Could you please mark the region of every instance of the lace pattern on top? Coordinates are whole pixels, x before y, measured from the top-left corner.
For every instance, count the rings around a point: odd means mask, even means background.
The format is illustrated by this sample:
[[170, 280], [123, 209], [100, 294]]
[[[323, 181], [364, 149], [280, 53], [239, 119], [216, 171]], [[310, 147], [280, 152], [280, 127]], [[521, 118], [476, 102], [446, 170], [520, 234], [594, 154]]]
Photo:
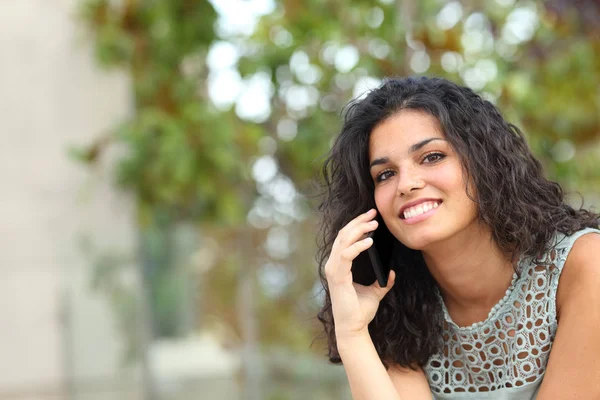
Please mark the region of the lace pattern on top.
[[485, 320], [466, 327], [460, 327], [453, 322], [442, 300], [442, 305], [445, 317], [443, 336], [444, 345], [441, 352], [431, 357], [425, 369], [432, 392], [440, 394], [479, 392], [487, 392], [505, 388], [520, 387], [535, 382], [543, 376], [557, 327], [555, 299], [560, 275], [569, 251], [577, 237], [589, 232], [600, 232], [593, 229], [586, 229], [567, 237], [561, 234], [555, 236], [553, 248], [542, 257], [535, 260], [523, 258], [519, 261], [520, 277], [514, 274], [512, 282], [503, 299], [494, 306]]

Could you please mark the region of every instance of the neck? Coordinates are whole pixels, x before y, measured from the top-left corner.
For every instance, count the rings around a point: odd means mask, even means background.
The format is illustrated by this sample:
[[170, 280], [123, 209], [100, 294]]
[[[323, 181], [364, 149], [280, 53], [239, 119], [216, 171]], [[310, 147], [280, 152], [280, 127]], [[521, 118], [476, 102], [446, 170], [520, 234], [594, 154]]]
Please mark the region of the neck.
[[508, 256], [503, 253], [492, 238], [489, 228], [477, 225], [474, 229], [462, 235], [457, 235], [442, 243], [436, 243], [423, 251], [423, 256], [429, 270], [439, 285], [446, 306], [454, 322], [460, 325], [468, 325], [485, 319], [491, 309], [504, 295], [511, 282], [514, 270]]

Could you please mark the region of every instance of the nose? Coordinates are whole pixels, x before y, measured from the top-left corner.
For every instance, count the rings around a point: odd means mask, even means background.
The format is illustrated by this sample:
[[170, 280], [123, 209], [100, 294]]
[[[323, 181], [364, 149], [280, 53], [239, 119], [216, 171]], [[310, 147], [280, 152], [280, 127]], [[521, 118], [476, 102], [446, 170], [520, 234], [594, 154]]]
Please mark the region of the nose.
[[424, 181], [418, 176], [410, 171], [405, 171], [405, 173], [401, 175], [399, 181], [398, 179], [397, 195], [404, 196], [410, 193], [410, 192], [422, 189], [425, 185]]

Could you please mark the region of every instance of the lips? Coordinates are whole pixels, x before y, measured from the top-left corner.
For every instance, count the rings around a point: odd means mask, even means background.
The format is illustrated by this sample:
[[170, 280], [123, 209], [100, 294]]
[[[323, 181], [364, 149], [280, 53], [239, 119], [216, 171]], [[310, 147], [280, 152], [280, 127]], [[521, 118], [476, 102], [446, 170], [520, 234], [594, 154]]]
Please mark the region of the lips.
[[418, 199], [414, 201], [408, 203], [402, 206], [399, 211], [399, 218], [404, 219], [411, 218], [422, 214], [434, 208], [437, 208], [443, 202], [439, 199], [431, 198], [425, 198], [423, 199]]

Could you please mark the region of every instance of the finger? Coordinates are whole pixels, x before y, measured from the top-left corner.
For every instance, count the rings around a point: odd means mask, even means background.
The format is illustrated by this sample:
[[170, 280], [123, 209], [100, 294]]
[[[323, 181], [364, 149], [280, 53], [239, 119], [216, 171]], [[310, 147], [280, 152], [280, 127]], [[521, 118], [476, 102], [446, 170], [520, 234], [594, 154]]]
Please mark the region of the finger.
[[384, 298], [386, 294], [390, 291], [394, 284], [396, 275], [393, 269], [388, 276], [388, 280], [385, 287], [382, 288], [376, 280], [373, 284], [367, 286], [359, 284], [355, 282], [353, 284], [357, 292], [359, 292], [369, 296], [375, 299], [379, 302]]
[[369, 237], [358, 241], [347, 247], [339, 253], [333, 249], [325, 266], [324, 271], [328, 281], [333, 279], [334, 281], [338, 277], [343, 277], [350, 273], [351, 273], [352, 263], [355, 258], [362, 252], [372, 246], [373, 242], [372, 238]]
[[[365, 239], [365, 234], [376, 229], [378, 225], [377, 221], [373, 219], [377, 213], [375, 209], [371, 209], [353, 220], [340, 231], [334, 241], [328, 261], [325, 266], [325, 275], [331, 277], [339, 272], [343, 275], [349, 273], [351, 269], [351, 263], [358, 254], [367, 249], [372, 245], [372, 239], [360, 244], [361, 239]], [[340, 264], [346, 264], [341, 266]]]
[[339, 246], [343, 251], [343, 249], [352, 245], [358, 241], [365, 238], [367, 233], [374, 231], [378, 226], [378, 220], [369, 220], [361, 223], [353, 226], [344, 232], [340, 232], [339, 239]]
[[350, 263], [362, 252], [366, 250], [373, 245], [373, 239], [370, 237], [368, 237], [357, 241], [345, 249], [341, 252], [341, 256], [342, 260]]
[[340, 230], [339, 234], [344, 234], [351, 230], [357, 225], [371, 220], [376, 217], [377, 212], [375, 209], [371, 209], [366, 212], [360, 215], [353, 219]]
[[375, 217], [377, 213], [376, 209], [372, 208], [367, 211], [359, 215], [355, 218], [352, 220], [358, 222], [363, 222], [368, 221]]

